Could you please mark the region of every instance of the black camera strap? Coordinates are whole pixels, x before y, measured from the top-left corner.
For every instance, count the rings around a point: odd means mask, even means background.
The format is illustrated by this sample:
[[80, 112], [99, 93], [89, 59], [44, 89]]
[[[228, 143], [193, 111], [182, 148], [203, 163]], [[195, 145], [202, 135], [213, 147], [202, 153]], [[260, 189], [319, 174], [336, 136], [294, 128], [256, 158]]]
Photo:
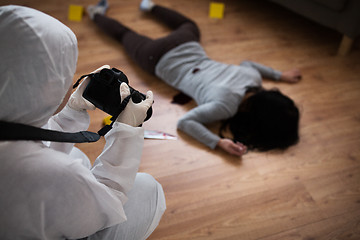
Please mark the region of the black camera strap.
[[116, 115], [112, 116], [110, 120], [112, 121], [111, 124], [107, 125], [106, 125], [98, 131], [98, 134], [101, 136], [103, 136], [112, 129], [112, 127], [115, 121], [123, 110], [124, 110], [127, 105], [129, 101], [132, 96], [132, 94], [131, 94], [125, 98], [124, 99], [121, 103], [119, 107], [119, 109]]
[[125, 108], [131, 98], [131, 94], [121, 102], [118, 113], [111, 118], [112, 121], [110, 125], [106, 125], [102, 128], [96, 133], [88, 131], [82, 131], [73, 133], [56, 131], [52, 130], [44, 129], [23, 124], [17, 123], [11, 123], [3, 121], [0, 121], [0, 141], [26, 140], [37, 140], [59, 142], [80, 143], [91, 142], [95, 142], [99, 140], [101, 136], [103, 136], [112, 129], [114, 122], [120, 114]]
[[51, 130], [44, 129], [23, 124], [0, 121], [0, 140], [4, 141], [17, 140], [38, 140], [60, 142], [78, 143], [91, 142], [95, 142], [99, 140], [100, 136], [99, 134], [87, 131], [75, 132], [76, 133], [63, 132]]
[[79, 85], [83, 78], [87, 77], [91, 77], [95, 75], [95, 73], [91, 73], [89, 74], [83, 75], [77, 80], [73, 86], [73, 90], [74, 89]]

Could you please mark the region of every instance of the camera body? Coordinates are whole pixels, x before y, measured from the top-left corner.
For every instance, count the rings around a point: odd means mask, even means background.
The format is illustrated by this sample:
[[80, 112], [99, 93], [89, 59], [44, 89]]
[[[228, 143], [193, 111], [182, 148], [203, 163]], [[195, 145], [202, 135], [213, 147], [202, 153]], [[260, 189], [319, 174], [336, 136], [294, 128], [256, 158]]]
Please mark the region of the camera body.
[[[129, 83], [127, 76], [121, 71], [115, 68], [110, 69], [104, 68], [99, 72], [89, 76], [90, 80], [83, 93], [83, 97], [86, 99], [98, 108], [112, 116], [117, 116], [121, 111], [120, 105], [121, 103], [120, 90], [120, 86], [122, 82]], [[146, 99], [146, 94], [141, 93], [129, 86], [130, 90], [131, 98], [134, 103], [139, 103]], [[146, 118], [144, 121], [148, 120], [152, 114], [152, 108], [151, 106], [147, 112]]]

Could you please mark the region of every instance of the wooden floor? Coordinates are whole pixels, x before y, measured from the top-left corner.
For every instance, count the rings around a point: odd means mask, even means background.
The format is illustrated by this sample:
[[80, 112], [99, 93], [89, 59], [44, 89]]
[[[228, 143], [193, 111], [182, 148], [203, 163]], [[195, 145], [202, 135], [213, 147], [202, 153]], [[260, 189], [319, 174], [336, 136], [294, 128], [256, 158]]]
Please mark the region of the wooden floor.
[[[155, 93], [154, 115], [143, 127], [148, 130], [161, 130], [178, 136], [178, 140], [146, 140], [140, 170], [152, 174], [163, 186], [167, 202], [167, 209], [158, 227], [150, 238], [158, 240], [169, 239], [235, 239], [246, 240], [259, 239], [263, 240], [314, 239], [360, 239], [360, 51], [358, 42], [347, 57], [335, 56], [342, 36], [338, 33], [313, 23], [278, 6], [263, 0], [219, 1], [225, 3], [225, 17], [221, 21], [208, 18], [209, 0], [156, 0], [160, 4], [173, 8], [194, 19], [202, 31], [202, 42], [209, 56], [216, 60], [236, 65], [245, 59], [256, 61], [280, 70], [300, 68], [304, 78], [299, 84], [284, 84], [264, 81], [265, 88], [276, 87], [295, 100], [301, 111], [300, 142], [284, 152], [250, 152], [241, 159], [230, 156], [219, 150], [211, 150], [176, 130], [177, 119], [194, 106], [193, 102], [184, 106], [170, 104], [172, 96], [178, 92], [139, 69], [126, 55], [122, 47], [115, 41], [106, 36], [85, 16], [81, 22], [67, 21], [68, 4], [80, 4], [84, 6], [96, 2], [88, 0], [0, 0], [2, 4], [19, 4], [34, 7], [56, 17], [73, 30], [78, 37], [79, 49], [78, 69], [74, 79], [107, 63], [126, 72], [132, 86], [142, 91], [150, 89]], [[111, 6], [108, 15], [121, 21], [136, 30], [151, 37], [163, 36], [169, 32], [167, 28], [138, 11], [138, 1], [122, 0], [108, 0]], [[94, 161], [102, 149], [104, 141], [96, 143], [77, 145]], [[91, 113], [92, 123], [90, 129], [95, 131], [100, 128], [104, 114], [97, 110]], [[209, 126], [216, 132], [219, 125]]]

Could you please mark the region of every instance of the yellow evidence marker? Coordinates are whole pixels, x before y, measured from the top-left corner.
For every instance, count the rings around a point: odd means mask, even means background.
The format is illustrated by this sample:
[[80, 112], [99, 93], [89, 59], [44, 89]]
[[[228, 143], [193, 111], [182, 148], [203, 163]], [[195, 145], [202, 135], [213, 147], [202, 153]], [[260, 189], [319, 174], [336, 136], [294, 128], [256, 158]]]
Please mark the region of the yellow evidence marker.
[[112, 116], [108, 115], [110, 116], [105, 117], [103, 120], [103, 124], [106, 125], [110, 125], [112, 121], [111, 120]]
[[210, 4], [209, 17], [211, 18], [215, 18], [222, 19], [224, 16], [225, 5], [224, 3], [212, 2]]
[[82, 19], [84, 9], [83, 6], [77, 5], [70, 5], [69, 8], [68, 15], [68, 19], [71, 21], [76, 21], [80, 22]]
[[210, 4], [209, 13], [209, 17], [212, 18], [222, 19], [224, 15], [225, 4], [224, 3], [212, 2]]

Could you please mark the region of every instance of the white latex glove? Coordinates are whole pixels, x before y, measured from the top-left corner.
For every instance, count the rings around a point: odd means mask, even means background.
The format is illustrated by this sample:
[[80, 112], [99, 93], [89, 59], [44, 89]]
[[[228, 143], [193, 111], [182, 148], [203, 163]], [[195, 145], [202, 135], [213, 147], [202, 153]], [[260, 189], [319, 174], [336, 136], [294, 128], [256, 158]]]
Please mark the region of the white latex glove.
[[[87, 110], [94, 110], [97, 108], [96, 107], [82, 96], [83, 93], [90, 80], [89, 76], [88, 78], [87, 76], [76, 89], [72, 94], [69, 99], [68, 103], [67, 103], [69, 107], [78, 111]], [[101, 67], [92, 72], [92, 73], [96, 73], [101, 71], [101, 70], [105, 68], [110, 69], [110, 67], [109, 65], [105, 65]]]
[[[148, 91], [146, 95], [146, 99], [139, 103], [134, 103], [131, 98], [123, 111], [121, 113], [116, 120], [117, 121], [131, 126], [136, 127], [140, 126], [144, 121], [146, 117], [146, 113], [148, 109], [152, 106], [153, 102], [153, 95], [152, 91]], [[126, 97], [130, 95], [130, 91], [129, 86], [125, 83], [123, 82], [120, 86], [120, 90], [121, 100], [123, 101]]]

